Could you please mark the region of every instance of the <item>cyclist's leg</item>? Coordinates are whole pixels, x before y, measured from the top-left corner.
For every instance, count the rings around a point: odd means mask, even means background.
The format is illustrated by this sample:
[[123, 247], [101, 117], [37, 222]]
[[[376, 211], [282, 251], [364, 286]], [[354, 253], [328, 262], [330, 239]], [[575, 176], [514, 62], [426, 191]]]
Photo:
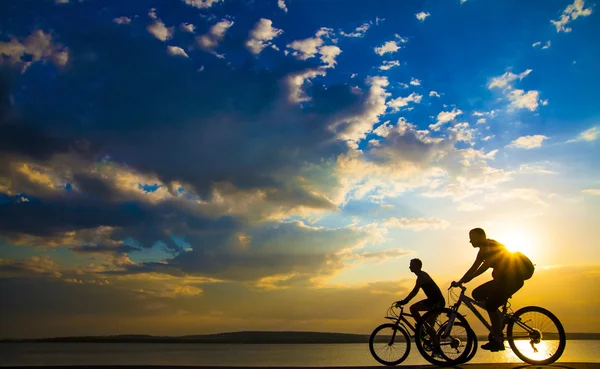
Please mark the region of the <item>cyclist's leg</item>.
[[431, 304], [427, 302], [430, 300], [426, 299], [417, 302], [411, 306], [410, 305], [410, 310], [411, 314], [417, 323], [420, 320], [421, 316], [419, 312], [422, 311], [429, 311], [431, 308]]
[[489, 315], [492, 327], [490, 344], [486, 346], [493, 349], [504, 350], [502, 331], [503, 327], [502, 319], [502, 315], [498, 308], [506, 303], [509, 297], [519, 290], [523, 285], [523, 281], [514, 279], [503, 278], [494, 280], [493, 289], [493, 294], [486, 299], [486, 309]]

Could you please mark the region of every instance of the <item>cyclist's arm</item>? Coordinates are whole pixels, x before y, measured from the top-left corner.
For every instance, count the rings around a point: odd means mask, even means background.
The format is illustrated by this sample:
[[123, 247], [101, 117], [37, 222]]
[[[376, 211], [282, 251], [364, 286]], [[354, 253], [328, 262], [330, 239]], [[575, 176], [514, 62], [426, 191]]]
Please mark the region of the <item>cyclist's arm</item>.
[[422, 279], [419, 277], [418, 277], [414, 288], [404, 300], [402, 300], [403, 304], [407, 304], [410, 300], [416, 296], [423, 283]]
[[481, 249], [478, 253], [476, 258], [473, 264], [459, 281], [459, 283], [466, 283], [487, 270], [490, 267], [486, 265], [482, 250]]

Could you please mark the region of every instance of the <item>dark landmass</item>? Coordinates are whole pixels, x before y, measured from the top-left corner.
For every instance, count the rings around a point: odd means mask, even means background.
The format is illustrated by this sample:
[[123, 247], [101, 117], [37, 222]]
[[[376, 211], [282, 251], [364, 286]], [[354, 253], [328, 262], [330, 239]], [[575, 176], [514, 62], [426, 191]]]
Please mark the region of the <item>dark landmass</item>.
[[[313, 344], [338, 343], [368, 343], [370, 334], [357, 334], [310, 332], [280, 331], [243, 331], [236, 332], [201, 335], [175, 336], [131, 335], [97, 336], [60, 337], [27, 339], [0, 339], [2, 343], [13, 342], [55, 342], [72, 343], [76, 342], [101, 343], [226, 343], [249, 344], [290, 344], [309, 343]], [[567, 340], [600, 340], [600, 333], [567, 333]], [[478, 336], [479, 340], [487, 340], [487, 336]]]

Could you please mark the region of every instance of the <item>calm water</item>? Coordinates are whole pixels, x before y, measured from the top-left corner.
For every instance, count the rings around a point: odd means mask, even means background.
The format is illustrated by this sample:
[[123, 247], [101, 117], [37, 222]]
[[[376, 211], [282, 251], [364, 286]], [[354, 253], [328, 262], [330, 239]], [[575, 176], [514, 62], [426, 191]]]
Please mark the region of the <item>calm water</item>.
[[[0, 344], [0, 366], [19, 365], [203, 365], [230, 366], [358, 366], [379, 365], [371, 356], [367, 344], [280, 344], [276, 345], [256, 344], [249, 345], [237, 344], [127, 344], [115, 343], [109, 344], [87, 343], [15, 343], [13, 344]], [[581, 341], [567, 341], [566, 350], [559, 361], [568, 362], [600, 362], [600, 341], [593, 340]], [[492, 353], [482, 350], [478, 351], [471, 363], [522, 362], [508, 349], [502, 353]], [[410, 355], [403, 364], [427, 364], [412, 343]]]

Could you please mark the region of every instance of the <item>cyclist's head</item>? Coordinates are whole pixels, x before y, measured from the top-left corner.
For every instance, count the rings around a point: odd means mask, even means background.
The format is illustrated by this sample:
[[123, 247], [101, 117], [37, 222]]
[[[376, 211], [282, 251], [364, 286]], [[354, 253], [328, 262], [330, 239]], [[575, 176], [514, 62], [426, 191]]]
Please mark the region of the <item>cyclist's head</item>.
[[416, 258], [415, 258], [411, 260], [410, 261], [409, 269], [414, 272], [416, 271], [420, 271], [422, 267], [422, 262], [420, 259]]
[[471, 243], [473, 247], [481, 247], [485, 245], [487, 240], [487, 237], [484, 230], [481, 228], [473, 228], [469, 233], [470, 243]]

